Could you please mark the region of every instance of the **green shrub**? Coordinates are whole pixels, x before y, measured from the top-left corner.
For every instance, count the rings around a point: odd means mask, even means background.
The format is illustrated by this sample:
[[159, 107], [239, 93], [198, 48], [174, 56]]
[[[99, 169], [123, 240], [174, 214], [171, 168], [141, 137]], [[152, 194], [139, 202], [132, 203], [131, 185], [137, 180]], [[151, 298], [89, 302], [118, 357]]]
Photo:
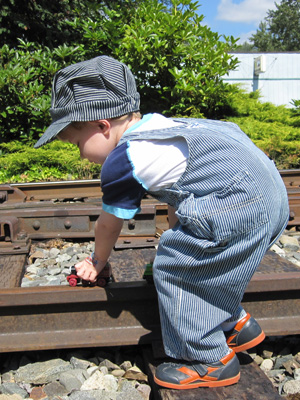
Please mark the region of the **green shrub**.
[[263, 103], [259, 101], [259, 92], [250, 93], [250, 94], [240, 91], [231, 97], [231, 105], [235, 115], [228, 117], [229, 121], [237, 123], [240, 127], [252, 140], [261, 149], [274, 161], [279, 169], [289, 169], [300, 168], [300, 130], [299, 117], [295, 113], [293, 109], [282, 106], [276, 106], [270, 103]]
[[191, 0], [170, 0], [167, 6], [158, 0], [149, 0], [145, 2], [140, 2], [135, 10], [131, 10], [130, 19], [124, 12], [124, 5], [116, 6], [113, 10], [103, 9], [107, 18], [92, 19], [94, 18], [83, 19], [77, 18], [70, 22], [71, 27], [82, 32], [81, 43], [85, 50], [87, 58], [98, 56], [104, 49], [112, 56], [130, 66], [136, 78], [139, 91], [141, 95], [141, 106], [142, 112], [158, 112], [170, 115], [179, 114], [191, 115], [196, 112], [208, 117], [217, 117], [225, 114], [228, 107], [227, 96], [234, 89], [228, 84], [223, 82], [222, 77], [237, 66], [238, 60], [228, 53], [235, 47], [236, 40], [232, 37], [222, 37], [217, 33], [212, 32], [208, 27], [202, 24], [204, 16], [199, 14], [199, 3]]
[[83, 179], [88, 179], [99, 178], [101, 167], [99, 165], [80, 159], [79, 150], [73, 145], [57, 141], [55, 141], [39, 149], [35, 149], [31, 146], [16, 142], [4, 143], [0, 144], [0, 183], [43, 181]]
[[141, 4], [133, 15], [129, 24], [125, 26], [124, 33], [119, 46], [114, 49], [117, 57], [130, 65], [136, 76], [141, 96], [142, 107], [149, 112], [163, 112], [168, 115], [181, 114], [190, 115], [197, 112], [211, 118], [217, 118], [224, 113], [228, 106], [227, 97], [233, 88], [222, 80], [223, 76], [236, 67], [238, 60], [228, 53], [235, 46], [236, 40], [232, 37], [222, 37], [202, 23], [204, 16], [199, 14], [199, 2], [172, 0], [169, 8], [157, 0], [151, 0]]
[[50, 124], [49, 110], [52, 81], [56, 71], [68, 65], [102, 54], [112, 56], [130, 66], [137, 80], [137, 85], [141, 94], [142, 112], [160, 112], [170, 116], [190, 116], [228, 119], [240, 125], [253, 141], [275, 161], [278, 168], [299, 168], [300, 130], [300, 100], [293, 100], [294, 109], [259, 102], [259, 92], [246, 94], [237, 87], [223, 82], [222, 77], [237, 66], [237, 59], [229, 54], [235, 47], [235, 39], [231, 37], [222, 37], [202, 24], [203, 16], [199, 14], [199, 3], [191, 0], [172, 0], [168, 2], [153, 0], [138, 2], [136, 9], [127, 8], [128, 0], [116, 3], [112, 9], [101, 7], [102, 12], [92, 12], [89, 18], [76, 18], [67, 21], [79, 41], [72, 46], [64, 45], [52, 49], [20, 40], [19, 47], [9, 48], [6, 44], [0, 50], [0, 182], [90, 178], [99, 176], [100, 166], [80, 160], [78, 151], [74, 147], [55, 141], [37, 150], [31, 147]]
[[84, 50], [79, 46], [68, 47], [64, 45], [52, 50], [46, 47], [43, 48], [33, 43], [26, 43], [20, 40], [20, 44], [17, 49], [10, 49], [6, 44], [0, 48], [0, 143], [5, 141], [18, 140], [32, 143], [38, 139], [40, 135], [50, 123], [50, 117], [49, 112], [51, 96], [51, 89], [53, 76], [57, 70], [71, 63], [80, 61], [80, 57], [84, 57]]

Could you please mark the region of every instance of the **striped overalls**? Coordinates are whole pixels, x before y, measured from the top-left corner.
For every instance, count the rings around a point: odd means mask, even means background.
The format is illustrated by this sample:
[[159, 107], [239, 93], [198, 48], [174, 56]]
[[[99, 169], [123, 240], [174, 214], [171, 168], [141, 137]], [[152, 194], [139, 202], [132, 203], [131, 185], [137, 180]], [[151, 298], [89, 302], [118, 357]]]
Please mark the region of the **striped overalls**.
[[208, 363], [219, 360], [229, 352], [221, 325], [224, 321], [237, 320], [246, 314], [240, 305], [245, 289], [266, 251], [284, 230], [289, 215], [287, 194], [281, 178], [273, 162], [233, 123], [198, 119], [175, 119], [183, 123], [179, 127], [143, 132], [125, 132], [119, 144], [128, 140], [168, 138], [179, 135], [185, 138], [189, 149], [189, 157], [187, 167], [180, 179], [169, 188], [156, 192], [149, 193], [154, 197], [174, 207], [179, 221], [174, 228], [163, 233], [159, 245], [153, 268], [154, 280], [158, 295], [162, 332], [165, 350], [168, 355], [176, 359], [195, 360]]

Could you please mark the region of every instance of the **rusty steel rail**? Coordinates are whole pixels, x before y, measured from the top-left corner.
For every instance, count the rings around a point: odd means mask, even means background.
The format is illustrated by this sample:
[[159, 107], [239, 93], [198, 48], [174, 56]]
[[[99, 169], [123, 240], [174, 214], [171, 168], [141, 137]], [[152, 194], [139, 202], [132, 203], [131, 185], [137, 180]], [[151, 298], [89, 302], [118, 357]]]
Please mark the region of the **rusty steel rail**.
[[[85, 181], [58, 182], [30, 184], [0, 185], [0, 254], [23, 254], [28, 252], [31, 240], [39, 240], [53, 238], [81, 239], [94, 237], [94, 225], [102, 209], [100, 180]], [[167, 226], [167, 205], [159, 202], [150, 197], [145, 197], [142, 203], [141, 212], [132, 219], [125, 221], [121, 233], [121, 237], [143, 237], [145, 246], [149, 237], [153, 237], [158, 230], [163, 231]]]
[[[100, 199], [102, 195], [101, 186], [100, 187], [101, 181], [98, 179], [92, 179], [90, 180], [80, 180], [68, 181], [46, 182], [20, 183], [0, 185], [0, 204], [6, 202], [28, 202], [75, 199], [83, 201], [88, 201], [91, 199]], [[295, 169], [293, 170], [281, 170], [279, 171], [287, 189], [298, 190], [300, 191], [300, 169]]]
[[[64, 201], [69, 199], [71, 200], [76, 199], [86, 201], [90, 199], [101, 198], [102, 194], [99, 179], [93, 179], [89, 180], [82, 180], [64, 181], [48, 182], [20, 183], [8, 185], [14, 190], [10, 191], [6, 197], [8, 201], [18, 201], [21, 199], [26, 202], [31, 201], [63, 200]], [[3, 191], [0, 184], [0, 191]]]
[[[93, 237], [94, 223], [101, 211], [101, 198], [102, 194], [99, 179], [94, 180], [16, 184], [6, 185], [0, 185], [0, 241], [14, 242], [18, 239], [24, 240], [26, 235], [31, 239], [38, 239], [58, 237], [67, 238]], [[124, 228], [123, 235], [149, 235], [153, 233], [146, 230], [139, 230], [141, 222], [149, 218], [153, 221], [164, 224], [158, 228], [164, 230], [167, 206], [147, 196], [143, 202], [142, 217], [138, 214], [135, 218], [127, 222], [128, 226]], [[288, 224], [290, 228], [300, 226], [300, 170], [280, 170], [288, 192], [290, 208], [290, 220]], [[26, 243], [22, 243], [21, 247], [26, 247]], [[148, 211], [143, 211], [149, 204]], [[146, 219], [145, 214], [149, 214]]]
[[[113, 273], [117, 279], [105, 288], [64, 287], [9, 288], [0, 290], [0, 352], [7, 352], [63, 348], [111, 346], [151, 343], [156, 340], [160, 340], [160, 326], [156, 291], [154, 286], [141, 279], [142, 269], [137, 269], [132, 281], [122, 282], [122, 265], [131, 270], [137, 266], [134, 260], [141, 257], [123, 250], [112, 255]], [[268, 336], [277, 335], [300, 334], [300, 271], [297, 267], [273, 253], [268, 252], [247, 288], [242, 304], [260, 323]], [[146, 254], [143, 261], [147, 261], [150, 254]]]
[[[64, 238], [92, 238], [94, 234], [94, 224], [101, 211], [101, 195], [100, 180], [50, 182], [0, 185], [0, 254], [24, 254], [28, 252], [31, 239]], [[152, 236], [155, 230], [163, 231], [167, 225], [167, 205], [158, 202], [150, 197], [144, 197], [142, 205], [142, 212], [129, 221], [125, 221], [121, 236]], [[300, 170], [280, 171], [288, 192], [290, 208], [290, 220], [288, 224], [288, 228], [300, 227]]]

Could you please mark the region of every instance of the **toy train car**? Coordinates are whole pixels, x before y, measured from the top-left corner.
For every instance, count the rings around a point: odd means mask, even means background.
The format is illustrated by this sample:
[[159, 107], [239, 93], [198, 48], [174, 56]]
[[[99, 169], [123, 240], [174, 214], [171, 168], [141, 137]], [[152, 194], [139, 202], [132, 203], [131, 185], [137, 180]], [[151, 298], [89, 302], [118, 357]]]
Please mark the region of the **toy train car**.
[[105, 287], [107, 284], [112, 278], [112, 269], [110, 263], [107, 263], [103, 270], [101, 271], [97, 277], [96, 282], [92, 282], [84, 280], [78, 277], [76, 271], [75, 267], [73, 265], [70, 269], [70, 273], [67, 277], [67, 280], [70, 286], [74, 287], [78, 285], [81, 281], [82, 286], [87, 287], [87, 286], [94, 287], [94, 286]]

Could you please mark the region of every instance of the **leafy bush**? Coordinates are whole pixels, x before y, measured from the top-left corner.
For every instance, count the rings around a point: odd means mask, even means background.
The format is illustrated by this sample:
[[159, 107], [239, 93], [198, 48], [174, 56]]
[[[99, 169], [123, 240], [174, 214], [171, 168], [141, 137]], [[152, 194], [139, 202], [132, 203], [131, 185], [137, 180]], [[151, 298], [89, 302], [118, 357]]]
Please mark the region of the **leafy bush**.
[[[294, 110], [280, 106], [278, 107], [268, 103], [260, 103], [257, 94], [246, 94], [239, 91], [229, 98], [235, 115], [225, 118], [238, 124], [253, 141], [259, 147], [274, 161], [279, 169], [300, 168], [300, 127], [295, 125], [295, 119]], [[99, 177], [101, 166], [90, 163], [86, 160], [80, 160], [79, 152], [75, 146], [58, 141], [53, 142], [39, 149], [34, 149], [30, 144], [19, 141], [14, 141], [0, 144], [0, 183], [78, 179], [90, 179]], [[201, 112], [195, 112], [195, 117], [201, 116]]]
[[287, 169], [300, 168], [300, 118], [295, 114], [294, 110], [283, 106], [276, 106], [270, 103], [261, 103], [259, 100], [259, 92], [247, 94], [242, 91], [238, 91], [235, 95], [231, 97], [231, 106], [234, 111], [235, 116], [228, 117], [229, 120], [238, 124], [241, 128], [252, 140], [261, 149], [274, 161], [279, 169]]
[[31, 146], [18, 142], [13, 142], [0, 144], [0, 182], [4, 183], [19, 182], [44, 181], [80, 179], [88, 179], [99, 178], [101, 168], [100, 165], [94, 164], [80, 158], [79, 150], [73, 145], [57, 141], [52, 142], [46, 146], [36, 150]]
[[0, 142], [15, 140], [21, 140], [25, 142], [34, 142], [50, 123], [50, 117], [49, 112], [51, 96], [51, 88], [53, 76], [57, 70], [71, 63], [79, 61], [84, 52], [80, 46], [68, 47], [64, 45], [52, 50], [46, 47], [43, 48], [33, 43], [26, 43], [20, 39], [20, 43], [17, 49], [13, 49], [5, 45], [0, 48]]
[[172, 0], [169, 9], [157, 0], [152, 0], [143, 2], [132, 16], [130, 23], [124, 27], [124, 34], [119, 46], [114, 49], [117, 57], [130, 65], [136, 76], [141, 95], [142, 106], [148, 111], [156, 112], [163, 112], [168, 115], [181, 114], [190, 115], [197, 111], [208, 117], [219, 118], [227, 107], [227, 96], [233, 88], [228, 84], [223, 82], [222, 77], [237, 66], [238, 60], [228, 53], [234, 47], [236, 40], [232, 37], [222, 37], [201, 23], [204, 17], [198, 14], [199, 2]]
[[236, 40], [232, 37], [222, 37], [202, 24], [203, 16], [198, 14], [200, 4], [191, 0], [171, 0], [168, 7], [158, 0], [150, 0], [139, 3], [135, 10], [131, 10], [130, 19], [125, 11], [125, 4], [113, 9], [104, 8], [102, 13], [97, 19], [91, 17], [87, 19], [76, 18], [69, 23], [73, 30], [82, 31], [81, 44], [85, 50], [86, 58], [96, 57], [103, 51], [128, 65], [134, 73], [141, 96], [141, 104], [142, 112], [163, 112], [169, 115], [180, 114], [190, 115], [196, 110], [204, 115], [216, 118], [223, 114], [227, 106], [227, 95], [234, 89], [228, 84], [223, 82], [222, 77], [237, 66], [238, 60], [228, 53], [235, 47]]
[[113, 7], [106, 9], [101, 1], [101, 13], [93, 9], [88, 18], [71, 18], [66, 22], [79, 40], [71, 46], [65, 44], [52, 49], [38, 44], [19, 40], [19, 46], [12, 48], [4, 44], [0, 51], [0, 182], [89, 178], [98, 176], [101, 167], [79, 159], [78, 152], [57, 140], [37, 150], [31, 147], [50, 124], [49, 110], [52, 81], [56, 71], [68, 65], [103, 54], [115, 57], [131, 67], [141, 94], [142, 112], [160, 112], [170, 116], [185, 116], [217, 118], [226, 118], [238, 123], [254, 142], [274, 160], [279, 168], [299, 168], [300, 126], [299, 100], [294, 100], [294, 110], [259, 102], [259, 92], [245, 94], [235, 86], [223, 82], [222, 77], [237, 65], [237, 59], [229, 54], [235, 47], [235, 39], [231, 37], [221, 37], [202, 24], [203, 16], [198, 13], [199, 3], [191, 0], [174, 0], [161, 2], [157, 0], [138, 1], [135, 11], [129, 6], [135, 1], [125, 0], [115, 2]]
[[216, 118], [224, 113], [228, 106], [227, 96], [233, 91], [231, 86], [223, 82], [221, 77], [236, 66], [238, 60], [227, 54], [236, 41], [232, 38], [224, 37], [222, 41], [220, 36], [201, 24], [203, 17], [197, 13], [200, 4], [191, 0], [171, 0], [169, 8], [157, 0], [150, 0], [140, 4], [129, 20], [123, 4], [113, 9], [103, 8], [102, 13], [94, 13], [91, 18], [84, 19], [76, 18], [68, 23], [73, 31], [77, 31], [78, 43], [73, 46], [62, 45], [53, 49], [19, 39], [19, 47], [11, 48], [5, 45], [0, 48], [0, 142], [15, 140], [34, 143], [50, 123], [49, 109], [52, 80], [56, 71], [68, 65], [105, 53], [118, 59], [129, 65], [137, 79], [137, 84], [141, 93], [143, 112], [164, 112], [169, 115], [179, 114], [192, 115], [196, 112], [202, 115]]

